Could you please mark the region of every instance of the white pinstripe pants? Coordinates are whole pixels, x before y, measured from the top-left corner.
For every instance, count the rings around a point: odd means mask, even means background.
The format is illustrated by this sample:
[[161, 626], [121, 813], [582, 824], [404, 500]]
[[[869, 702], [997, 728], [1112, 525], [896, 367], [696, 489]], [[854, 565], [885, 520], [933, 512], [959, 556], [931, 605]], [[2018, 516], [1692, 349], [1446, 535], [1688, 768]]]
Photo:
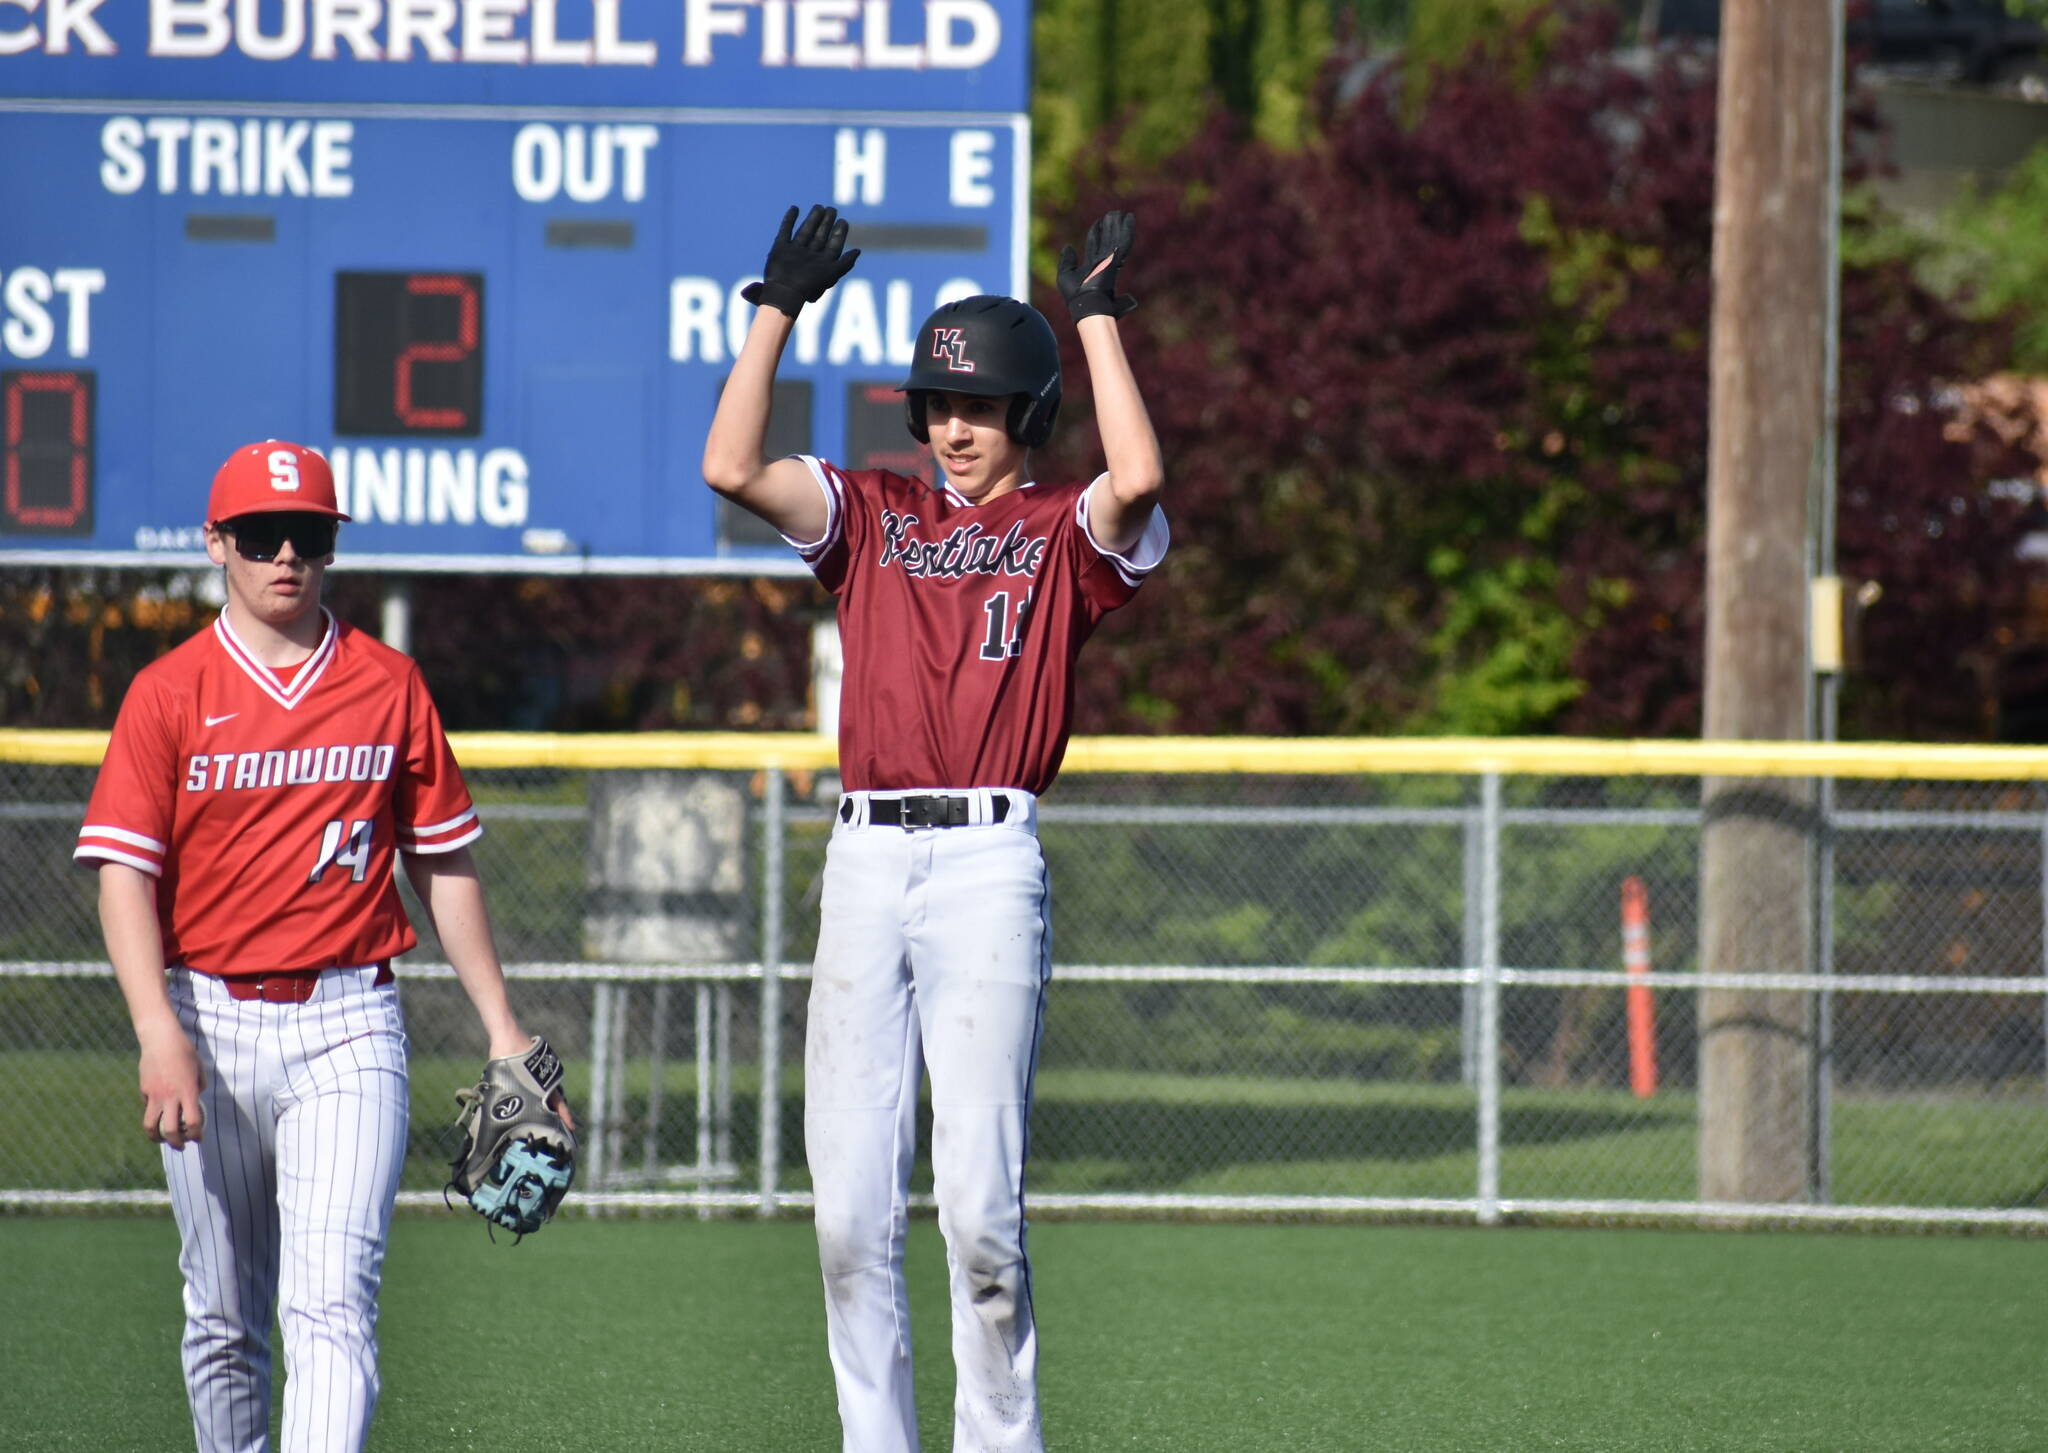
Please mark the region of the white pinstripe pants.
[[820, 935], [806, 1026], [805, 1129], [826, 1295], [828, 1336], [846, 1453], [914, 1453], [919, 1448], [903, 1262], [920, 1072], [928, 1065], [932, 1084], [934, 1182], [949, 1264], [956, 1389], [953, 1449], [958, 1453], [1040, 1453], [1042, 1438], [1036, 1382], [1037, 1348], [1025, 1238], [1024, 1182], [1031, 1094], [1050, 962], [1049, 890], [1028, 796], [1017, 793], [1024, 810], [1003, 824], [914, 830], [867, 824], [864, 810], [836, 826], [828, 848]]
[[173, 969], [171, 998], [204, 1068], [204, 1140], [162, 1154], [182, 1246], [185, 1319], [183, 1364], [200, 1453], [262, 1453], [269, 1448], [272, 1307], [281, 1325], [287, 1368], [281, 1441], [287, 1453], [355, 1452], [364, 1446], [379, 1390], [375, 1335], [378, 1289], [408, 1128], [406, 1044], [395, 984], [374, 985], [374, 967], [328, 971], [305, 1004], [233, 1000], [217, 979]]

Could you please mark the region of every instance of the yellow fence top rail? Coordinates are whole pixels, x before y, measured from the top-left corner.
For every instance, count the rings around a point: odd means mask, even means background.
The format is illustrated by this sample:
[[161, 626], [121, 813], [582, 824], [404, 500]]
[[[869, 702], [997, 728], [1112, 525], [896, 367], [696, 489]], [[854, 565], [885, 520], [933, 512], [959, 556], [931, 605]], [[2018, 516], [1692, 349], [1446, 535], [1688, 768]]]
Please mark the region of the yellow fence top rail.
[[[1536, 738], [1191, 738], [1077, 737], [1069, 746], [1064, 771], [1094, 773], [1445, 774], [1449, 775], [1830, 777], [1999, 781], [2048, 780], [2048, 748], [1864, 743]], [[467, 768], [568, 768], [829, 769], [837, 765], [836, 743], [808, 733], [678, 733], [565, 734], [452, 733], [455, 754]], [[105, 751], [105, 732], [0, 729], [0, 762], [96, 765]]]

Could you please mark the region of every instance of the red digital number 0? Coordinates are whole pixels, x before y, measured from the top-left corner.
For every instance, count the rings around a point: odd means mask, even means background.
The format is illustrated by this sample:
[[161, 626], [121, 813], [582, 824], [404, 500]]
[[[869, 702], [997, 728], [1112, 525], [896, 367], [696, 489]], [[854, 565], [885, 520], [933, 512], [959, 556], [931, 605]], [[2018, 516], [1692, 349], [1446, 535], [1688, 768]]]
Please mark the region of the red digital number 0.
[[476, 349], [479, 336], [479, 304], [476, 289], [461, 278], [452, 276], [414, 275], [406, 279], [406, 292], [413, 296], [451, 296], [459, 298], [459, 323], [455, 340], [412, 343], [401, 352], [396, 362], [394, 386], [394, 411], [409, 428], [461, 429], [470, 423], [461, 409], [420, 407], [414, 404], [412, 374], [415, 363], [461, 363]]
[[[24, 526], [68, 528], [77, 523], [87, 505], [87, 390], [83, 379], [77, 373], [23, 373], [12, 380], [5, 397], [5, 431], [6, 447], [5, 504], [7, 517]], [[25, 506], [22, 497], [20, 449], [25, 441], [24, 395], [31, 392], [61, 392], [70, 395], [68, 441], [72, 448], [68, 471], [68, 501], [62, 506]]]

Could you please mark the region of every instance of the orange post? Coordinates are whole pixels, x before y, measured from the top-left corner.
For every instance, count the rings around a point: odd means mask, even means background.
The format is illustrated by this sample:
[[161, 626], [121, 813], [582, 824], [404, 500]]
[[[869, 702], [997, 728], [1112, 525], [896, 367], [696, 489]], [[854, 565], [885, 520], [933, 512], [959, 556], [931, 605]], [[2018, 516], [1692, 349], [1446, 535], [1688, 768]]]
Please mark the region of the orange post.
[[[1626, 990], [1626, 1019], [1629, 1048], [1631, 1089], [1637, 1098], [1648, 1099], [1656, 1092], [1657, 1070], [1653, 998], [1649, 985], [1632, 983]], [[1621, 919], [1625, 971], [1632, 976], [1649, 974], [1649, 918], [1646, 888], [1640, 878], [1629, 875], [1621, 885]]]

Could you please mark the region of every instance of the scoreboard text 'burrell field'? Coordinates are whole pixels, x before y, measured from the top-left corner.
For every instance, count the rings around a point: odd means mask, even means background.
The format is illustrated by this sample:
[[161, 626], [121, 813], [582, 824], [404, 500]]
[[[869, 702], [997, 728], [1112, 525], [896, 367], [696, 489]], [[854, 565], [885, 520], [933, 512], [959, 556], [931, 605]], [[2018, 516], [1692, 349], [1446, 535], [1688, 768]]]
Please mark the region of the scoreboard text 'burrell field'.
[[1027, 279], [1029, 5], [1013, 0], [0, 0], [0, 497], [0, 563], [197, 564], [204, 560], [193, 490], [238, 443], [267, 434], [311, 443], [330, 456], [350, 525], [342, 563], [398, 569], [794, 572], [802, 567], [769, 531], [702, 488], [697, 464], [716, 399], [753, 311], [738, 295], [762, 267], [758, 218], [826, 199], [850, 220], [862, 267], [801, 319], [777, 391], [771, 451], [826, 450], [854, 465], [919, 466], [893, 386], [907, 372], [915, 324], [940, 301], [979, 292], [1023, 293]]

